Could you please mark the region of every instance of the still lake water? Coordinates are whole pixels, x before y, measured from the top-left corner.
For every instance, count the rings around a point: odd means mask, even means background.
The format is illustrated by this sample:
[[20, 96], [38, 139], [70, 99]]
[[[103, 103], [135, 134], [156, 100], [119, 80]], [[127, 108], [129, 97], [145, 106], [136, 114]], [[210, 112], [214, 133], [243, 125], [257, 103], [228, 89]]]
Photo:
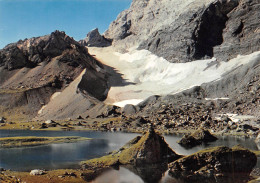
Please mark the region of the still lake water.
[[[33, 131], [11, 130], [0, 130], [0, 137], [30, 136], [47, 136], [51, 137], [56, 136], [79, 136], [93, 138], [93, 140], [77, 142], [75, 143], [66, 143], [45, 145], [32, 147], [10, 148], [0, 148], [0, 167], [17, 171], [29, 171], [33, 169], [45, 169], [49, 170], [53, 169], [70, 168], [79, 168], [79, 163], [80, 161], [98, 157], [105, 155], [109, 152], [118, 149], [130, 140], [137, 136], [139, 134], [131, 133], [124, 133], [118, 132], [114, 133], [110, 132], [82, 131]], [[165, 140], [175, 152], [184, 155], [191, 154], [199, 150], [209, 147], [223, 145], [230, 147], [239, 144], [243, 145], [243, 146], [252, 150], [258, 150], [258, 147], [252, 139], [248, 139], [231, 137], [221, 137], [215, 142], [209, 143], [207, 146], [203, 145], [195, 147], [191, 149], [185, 149], [175, 142], [182, 137], [178, 135], [166, 135]], [[130, 170], [122, 167], [119, 171], [110, 172], [109, 175], [116, 175], [127, 179], [135, 176], [135, 182], [142, 182], [140, 177], [136, 176], [136, 172], [141, 170]], [[105, 182], [101, 178], [105, 176], [100, 176], [95, 182]], [[166, 174], [160, 182], [165, 182], [163, 179], [171, 179]], [[106, 180], [109, 177], [105, 174]], [[260, 165], [256, 166], [260, 167]], [[101, 181], [97, 180], [101, 179]]]

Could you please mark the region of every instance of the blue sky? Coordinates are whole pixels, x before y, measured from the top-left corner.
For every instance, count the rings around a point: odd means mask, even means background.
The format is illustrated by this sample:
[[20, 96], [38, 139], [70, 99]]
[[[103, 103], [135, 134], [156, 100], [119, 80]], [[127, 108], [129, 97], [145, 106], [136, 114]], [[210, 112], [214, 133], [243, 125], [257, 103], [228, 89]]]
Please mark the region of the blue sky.
[[111, 22], [116, 19], [117, 15], [123, 10], [128, 8], [131, 4], [131, 0], [0, 0], [0, 49], [9, 43], [19, 41], [17, 40], [49, 34], [55, 30], [61, 30], [67, 32], [65, 33], [77, 40], [84, 38], [89, 31], [97, 27], [102, 34], [106, 30]]

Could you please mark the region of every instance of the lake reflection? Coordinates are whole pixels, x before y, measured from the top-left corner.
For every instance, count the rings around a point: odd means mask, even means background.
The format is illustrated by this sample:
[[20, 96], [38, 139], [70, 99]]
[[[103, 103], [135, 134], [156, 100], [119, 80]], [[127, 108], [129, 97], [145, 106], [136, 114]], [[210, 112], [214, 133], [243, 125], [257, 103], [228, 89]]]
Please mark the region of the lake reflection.
[[159, 165], [152, 165], [154, 166], [144, 167], [125, 166], [121, 166], [118, 170], [114, 170], [112, 169], [102, 174], [94, 180], [90, 182], [93, 183], [184, 183], [180, 180], [178, 180], [168, 175], [167, 167], [166, 167]]
[[[85, 131], [32, 131], [10, 130], [0, 130], [0, 137], [23, 136], [79, 136], [93, 138], [93, 140], [73, 143], [69, 143], [55, 144], [32, 147], [14, 148], [6, 149], [0, 148], [0, 167], [4, 167], [6, 169], [10, 169], [18, 171], [28, 171], [32, 169], [45, 169], [50, 170], [50, 169], [73, 168], [79, 168], [79, 162], [81, 161], [98, 157], [105, 155], [109, 152], [120, 148], [127, 142], [137, 136], [139, 134], [127, 133], [120, 133]], [[258, 149], [253, 140], [230, 137], [220, 137], [218, 141], [205, 145], [195, 147], [191, 149], [185, 149], [175, 142], [181, 138], [181, 136], [165, 136], [166, 141], [174, 151], [180, 154], [187, 155], [195, 152], [209, 146], [209, 147], [221, 145], [225, 145], [230, 147], [239, 144], [256, 151]], [[124, 175], [127, 170], [136, 175], [138, 171], [142, 171], [144, 170], [122, 169]], [[148, 175], [154, 175], [151, 171]], [[142, 177], [141, 180], [147, 178]], [[127, 175], [132, 177], [132, 174]], [[168, 178], [166, 177], [162, 176], [164, 178]]]

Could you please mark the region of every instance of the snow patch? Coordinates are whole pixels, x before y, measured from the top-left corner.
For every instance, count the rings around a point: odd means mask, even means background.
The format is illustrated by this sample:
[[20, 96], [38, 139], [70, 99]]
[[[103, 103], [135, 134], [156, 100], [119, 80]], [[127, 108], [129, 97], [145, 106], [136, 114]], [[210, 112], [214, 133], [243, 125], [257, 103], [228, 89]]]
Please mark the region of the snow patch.
[[[242, 66], [247, 64], [260, 58], [260, 51], [252, 53], [253, 54], [243, 56], [239, 55], [235, 58], [227, 62], [222, 61], [215, 58], [205, 60], [201, 60], [185, 63], [171, 63], [164, 59], [153, 54], [147, 50], [141, 50], [129, 49], [132, 50], [126, 53], [121, 53], [110, 51], [111, 48], [103, 49], [105, 48], [100, 49], [96, 48], [94, 54], [107, 65], [115, 68], [118, 72], [122, 74], [123, 79], [129, 83], [134, 83], [122, 86], [111, 87], [108, 94], [108, 98], [105, 102], [109, 104], [117, 105], [122, 107], [127, 104], [131, 104], [135, 105], [153, 95], [162, 95], [175, 94], [193, 87], [194, 86], [199, 86], [204, 83], [220, 80], [224, 74], [231, 72]], [[226, 100], [228, 99], [223, 97], [218, 99]], [[207, 99], [210, 100], [218, 100], [216, 99]]]
[[220, 98], [205, 98], [205, 100], [210, 101], [223, 100], [229, 100], [229, 98], [222, 97]]
[[123, 107], [128, 104], [136, 105], [143, 101], [142, 99], [132, 99], [128, 100], [125, 100], [118, 102], [112, 104], [118, 106], [120, 107]]
[[57, 92], [55, 93], [51, 96], [51, 100], [55, 99], [55, 98], [61, 94], [61, 92]]

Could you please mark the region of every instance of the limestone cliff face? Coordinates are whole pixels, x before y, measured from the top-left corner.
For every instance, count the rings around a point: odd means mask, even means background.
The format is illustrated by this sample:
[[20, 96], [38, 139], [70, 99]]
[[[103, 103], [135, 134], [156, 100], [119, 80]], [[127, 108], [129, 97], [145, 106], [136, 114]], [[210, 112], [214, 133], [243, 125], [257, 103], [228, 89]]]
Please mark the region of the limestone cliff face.
[[159, 56], [166, 58], [169, 62], [184, 62], [216, 56], [224, 60], [235, 57], [239, 53], [247, 54], [259, 50], [259, 20], [259, 1], [241, 0], [200, 0], [202, 1], [190, 0], [185, 1], [177, 0], [134, 0], [128, 10], [123, 11], [111, 25], [105, 33], [105, 37], [114, 40], [113, 45], [121, 51], [134, 46], [140, 49], [147, 49]]
[[[0, 113], [5, 116], [10, 112], [15, 116], [16, 114], [15, 109], [19, 113], [18, 118], [20, 118], [22, 113], [27, 118], [33, 118], [41, 108], [49, 103], [52, 95], [56, 92], [61, 92], [71, 84], [82, 73], [85, 68], [86, 71], [76, 86], [77, 93], [85, 97], [90, 104], [94, 104], [105, 99], [109, 88], [107, 81], [108, 76], [102, 64], [93, 58], [88, 52], [86, 48], [70, 37], [63, 32], [55, 31], [49, 35], [28, 39], [7, 45], [4, 49], [0, 50]], [[66, 109], [59, 109], [59, 104], [55, 105], [52, 111], [64, 110]], [[65, 95], [64, 101], [70, 101]], [[71, 104], [66, 107], [72, 106]], [[73, 105], [77, 105], [75, 102]]]

